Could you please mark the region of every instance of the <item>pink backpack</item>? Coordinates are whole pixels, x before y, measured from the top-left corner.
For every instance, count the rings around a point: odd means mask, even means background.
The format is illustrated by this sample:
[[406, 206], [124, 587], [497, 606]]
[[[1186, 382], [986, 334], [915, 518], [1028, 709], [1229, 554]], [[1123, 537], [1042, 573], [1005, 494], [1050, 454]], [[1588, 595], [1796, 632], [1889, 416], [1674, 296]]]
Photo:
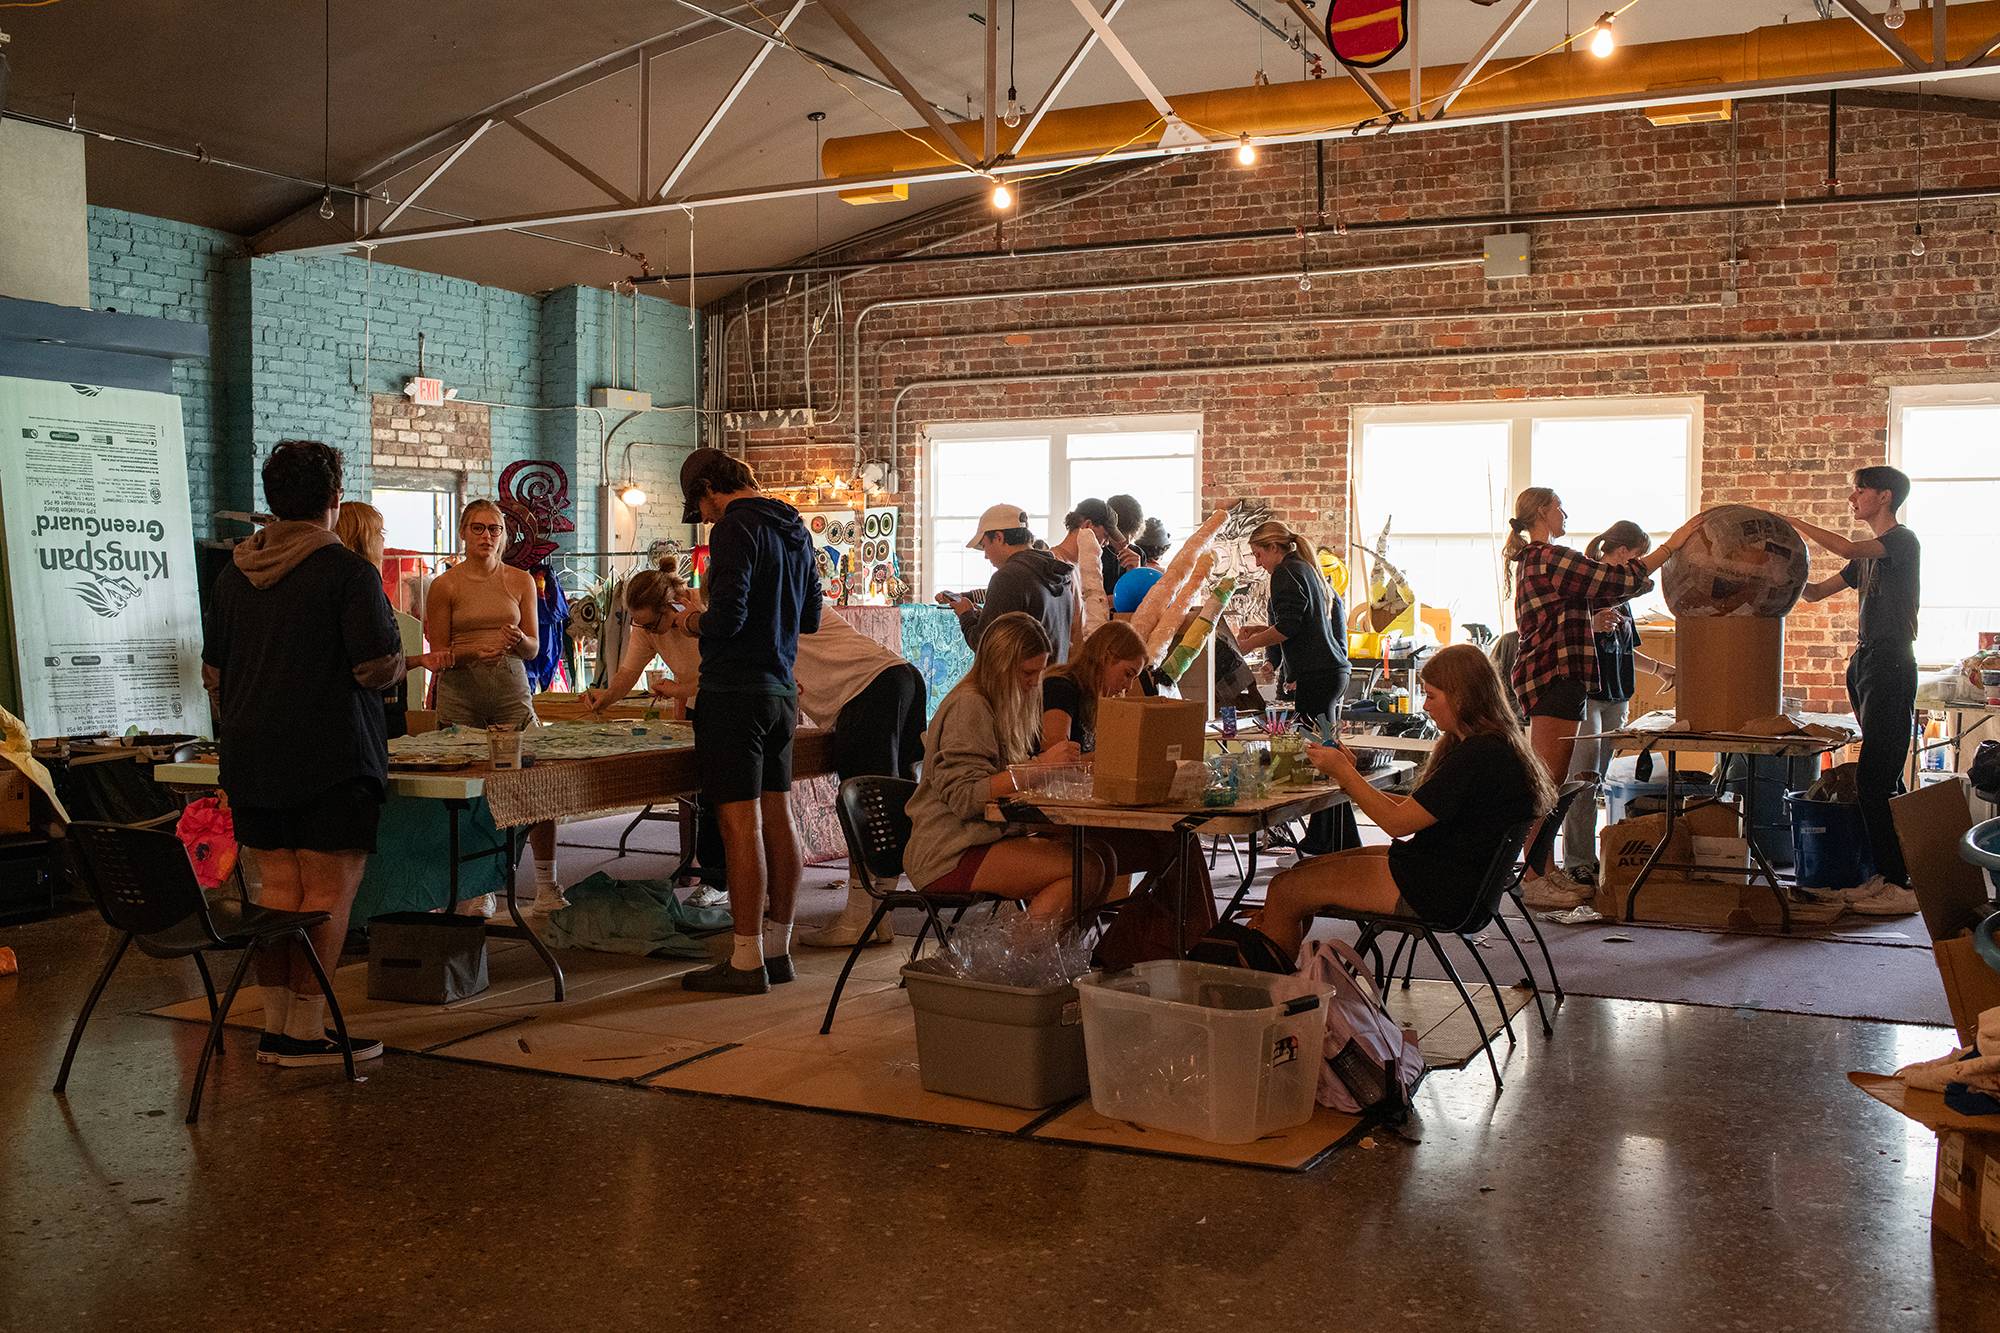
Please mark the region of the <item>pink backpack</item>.
[[1307, 940], [1299, 957], [1299, 974], [1332, 995], [1325, 1005], [1327, 1031], [1324, 1048], [1325, 1061], [1319, 1072], [1317, 1099], [1319, 1104], [1351, 1115], [1387, 1108], [1397, 1120], [1408, 1110], [1410, 1092], [1426, 1067], [1415, 1034], [1402, 1028], [1385, 1010], [1364, 962], [1351, 946], [1341, 940]]

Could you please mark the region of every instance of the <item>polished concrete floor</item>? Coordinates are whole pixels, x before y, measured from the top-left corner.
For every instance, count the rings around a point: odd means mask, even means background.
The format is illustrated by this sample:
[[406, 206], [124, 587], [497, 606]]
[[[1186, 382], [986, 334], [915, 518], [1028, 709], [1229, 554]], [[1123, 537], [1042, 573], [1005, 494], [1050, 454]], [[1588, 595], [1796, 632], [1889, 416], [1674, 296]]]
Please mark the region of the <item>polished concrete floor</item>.
[[1525, 1033], [1497, 1099], [1483, 1066], [1429, 1078], [1421, 1093], [1422, 1143], [1380, 1135], [1303, 1176], [1125, 1156], [389, 1055], [351, 1087], [334, 1071], [268, 1071], [233, 1039], [196, 1129], [180, 1121], [200, 1030], [133, 1012], [191, 993], [188, 967], [130, 958], [89, 1030], [66, 1100], [48, 1090], [106, 934], [93, 914], [0, 930], [23, 972], [0, 983], [0, 1329], [589, 1327], [1166, 1331], [1184, 1329], [1809, 1330], [2000, 1329], [2000, 1276], [1927, 1230], [1935, 1144], [1929, 1134], [1852, 1090], [1843, 1074], [1939, 1053], [1948, 1039], [1936, 1029], [1609, 1000], [1571, 1000], [1551, 1041]]

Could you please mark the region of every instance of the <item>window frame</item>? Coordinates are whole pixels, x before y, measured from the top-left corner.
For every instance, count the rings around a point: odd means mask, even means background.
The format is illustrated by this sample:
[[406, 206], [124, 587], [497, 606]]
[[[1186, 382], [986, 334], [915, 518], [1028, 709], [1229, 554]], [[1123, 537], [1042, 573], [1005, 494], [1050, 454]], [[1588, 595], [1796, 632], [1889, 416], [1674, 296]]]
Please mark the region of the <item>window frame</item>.
[[[1135, 434], [1158, 432], [1184, 432], [1192, 435], [1193, 490], [1197, 523], [1202, 518], [1204, 415], [1197, 413], [1140, 414], [1058, 418], [1021, 418], [925, 424], [921, 433], [922, 493], [925, 535], [918, 556], [923, 600], [930, 601], [937, 593], [930, 532], [938, 513], [936, 443], [1015, 438], [1048, 438], [1050, 451], [1050, 522], [1059, 525], [1062, 516], [1074, 508], [1077, 497], [1070, 494], [1070, 436], [1078, 435]], [[1053, 542], [1060, 539], [1060, 533], [1036, 534]]]
[[[1889, 465], [1906, 471], [1904, 453], [1904, 416], [1906, 408], [1947, 407], [1992, 407], [2000, 410], [2000, 381], [1967, 381], [1890, 386], [1888, 391], [1885, 460]], [[2000, 480], [2000, 468], [1990, 476], [1940, 477], [1911, 478], [1913, 482], [1968, 482]], [[1920, 657], [1919, 666], [1928, 669], [1952, 665], [1945, 662], [1925, 663]], [[1921, 620], [1923, 608], [1920, 594], [1919, 615]]]

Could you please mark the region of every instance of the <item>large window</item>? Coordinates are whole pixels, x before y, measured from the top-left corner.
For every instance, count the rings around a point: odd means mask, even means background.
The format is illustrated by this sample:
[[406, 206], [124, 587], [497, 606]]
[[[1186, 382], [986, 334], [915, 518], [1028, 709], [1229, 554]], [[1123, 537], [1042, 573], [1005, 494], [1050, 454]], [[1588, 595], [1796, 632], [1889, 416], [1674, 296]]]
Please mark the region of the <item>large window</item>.
[[385, 544], [388, 548], [427, 552], [449, 552], [457, 549], [456, 525], [458, 508], [456, 476], [438, 482], [438, 489], [400, 482], [373, 486], [368, 499], [384, 516]]
[[1921, 595], [1917, 651], [1920, 662], [1936, 665], [1951, 663], [1976, 650], [1979, 632], [2000, 630], [2000, 579], [1995, 578], [1993, 533], [2000, 524], [2000, 384], [1898, 388], [1891, 391], [1890, 458], [1913, 479], [1912, 495], [1901, 513], [1922, 543]]
[[[1498, 631], [1512, 626], [1500, 555], [1515, 494], [1531, 484], [1553, 487], [1570, 515], [1568, 544], [1582, 549], [1593, 535], [1623, 518], [1638, 522], [1659, 542], [1690, 514], [1697, 496], [1702, 401], [1698, 397], [1575, 400], [1355, 410], [1356, 541], [1371, 549], [1385, 522], [1390, 525], [1389, 557], [1410, 579], [1421, 603], [1450, 611], [1454, 628], [1480, 622]], [[1660, 606], [1656, 592], [1634, 604], [1640, 614]]]
[[928, 525], [922, 584], [927, 594], [984, 587], [993, 571], [981, 553], [965, 549], [985, 508], [996, 503], [1018, 504], [1028, 512], [1030, 529], [1053, 544], [1065, 536], [1061, 518], [1080, 500], [1130, 493], [1149, 516], [1158, 517], [1176, 542], [1189, 535], [1196, 523], [1200, 422], [1199, 416], [1134, 416], [1065, 421], [1035, 421], [932, 427], [927, 431]]

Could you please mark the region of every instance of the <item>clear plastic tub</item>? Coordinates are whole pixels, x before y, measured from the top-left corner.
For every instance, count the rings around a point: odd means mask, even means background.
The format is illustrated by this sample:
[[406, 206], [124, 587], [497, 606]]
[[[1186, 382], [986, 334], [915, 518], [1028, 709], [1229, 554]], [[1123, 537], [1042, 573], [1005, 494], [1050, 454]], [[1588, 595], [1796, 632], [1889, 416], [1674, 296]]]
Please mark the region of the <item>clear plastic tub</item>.
[[1212, 1142], [1243, 1143], [1305, 1122], [1312, 1114], [1324, 1042], [1326, 993], [1304, 978], [1163, 959], [1113, 973], [1097, 973], [1078, 981], [1092, 1104], [1098, 1114]]
[[1017, 764], [1008, 766], [1019, 793], [1065, 800], [1085, 800], [1091, 798], [1093, 790], [1092, 768], [1087, 764]]

